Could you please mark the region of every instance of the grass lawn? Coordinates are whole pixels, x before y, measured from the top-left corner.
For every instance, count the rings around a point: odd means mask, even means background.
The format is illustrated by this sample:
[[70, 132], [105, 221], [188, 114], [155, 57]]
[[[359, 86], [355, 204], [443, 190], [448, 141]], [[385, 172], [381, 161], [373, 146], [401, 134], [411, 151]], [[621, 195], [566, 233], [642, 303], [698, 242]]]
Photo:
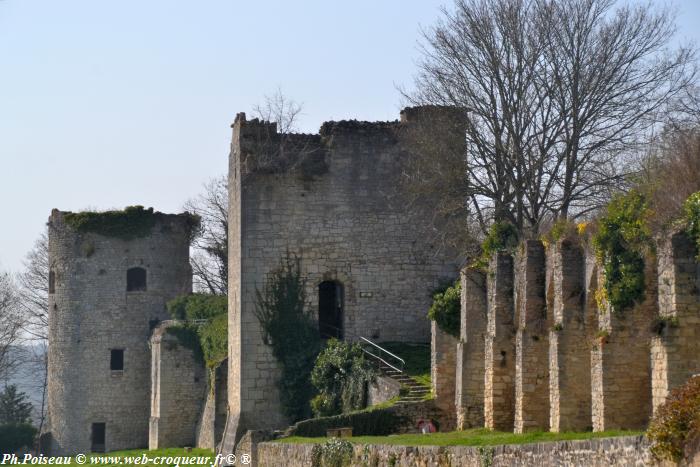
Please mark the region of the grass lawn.
[[[70, 466], [122, 466], [127, 465], [150, 466], [167, 466], [171, 467], [175, 465], [178, 457], [182, 459], [185, 457], [190, 458], [201, 457], [201, 461], [196, 464], [192, 463], [186, 465], [194, 467], [209, 467], [214, 461], [214, 452], [208, 449], [192, 448], [190, 452], [185, 452], [185, 448], [166, 448], [164, 449], [151, 450], [143, 449], [116, 451], [105, 453], [87, 453], [86, 456], [87, 461], [81, 465], [76, 462], [75, 457], [71, 458]], [[156, 458], [172, 458], [170, 463], [159, 459], [159, 465], [152, 461]], [[144, 453], [151, 461], [141, 464]], [[124, 460], [121, 463], [117, 458], [124, 458], [127, 457], [132, 458], [131, 462]], [[102, 460], [90, 462], [90, 458], [99, 458]], [[139, 464], [133, 461], [138, 458]], [[181, 465], [185, 465], [184, 461]]]
[[405, 366], [404, 370], [406, 374], [418, 382], [427, 386], [431, 386], [430, 351], [430, 344], [416, 344], [396, 342], [383, 342], [378, 345], [405, 360]]
[[[363, 436], [343, 438], [353, 443], [369, 444], [408, 445], [454, 446], [458, 445], [467, 446], [485, 446], [509, 444], [523, 444], [549, 441], [578, 440], [619, 436], [626, 436], [639, 435], [644, 432], [632, 431], [614, 430], [602, 432], [565, 432], [561, 433], [541, 432], [532, 432], [524, 434], [517, 434], [506, 432], [496, 432], [483, 429], [472, 429], [459, 432], [424, 434], [412, 434], [381, 436]], [[278, 442], [289, 443], [324, 443], [328, 438], [316, 438], [290, 437], [278, 440]]]

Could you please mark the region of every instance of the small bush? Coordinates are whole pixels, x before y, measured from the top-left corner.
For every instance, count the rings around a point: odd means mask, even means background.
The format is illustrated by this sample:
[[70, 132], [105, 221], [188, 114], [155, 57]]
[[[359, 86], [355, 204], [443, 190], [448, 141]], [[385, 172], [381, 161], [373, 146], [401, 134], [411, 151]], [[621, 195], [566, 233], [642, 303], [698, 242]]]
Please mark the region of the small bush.
[[0, 425], [0, 454], [11, 454], [24, 447], [32, 447], [37, 431], [34, 427], [27, 423], [22, 423], [20, 424], [8, 424]]
[[517, 229], [513, 224], [506, 222], [495, 222], [490, 228], [488, 233], [481, 246], [482, 253], [480, 257], [476, 260], [472, 266], [481, 269], [486, 269], [491, 256], [496, 253], [504, 251], [514, 251], [517, 246], [518, 240], [518, 234]]
[[689, 454], [686, 450], [700, 439], [700, 376], [695, 376], [684, 385], [672, 390], [667, 400], [658, 409], [650, 424], [647, 435], [651, 443], [651, 451], [657, 458], [671, 460], [677, 462]]
[[459, 337], [460, 333], [461, 299], [461, 284], [459, 280], [452, 285], [441, 291], [434, 292], [433, 297], [433, 302], [429, 310], [428, 315], [429, 319], [434, 320], [441, 330], [455, 337]]
[[644, 298], [645, 285], [644, 270], [644, 253], [653, 249], [650, 232], [647, 221], [650, 214], [645, 196], [640, 192], [634, 190], [626, 194], [615, 197], [608, 206], [605, 214], [599, 219], [598, 229], [593, 238], [593, 244], [599, 260], [603, 265], [605, 277], [604, 281], [605, 297], [613, 310], [619, 312], [632, 306]]
[[319, 355], [311, 374], [311, 380], [319, 394], [312, 400], [311, 405], [315, 416], [328, 416], [360, 409], [366, 407], [366, 386], [376, 378], [376, 372], [372, 366], [365, 358], [359, 344], [351, 344], [339, 341], [331, 338]]
[[585, 223], [580, 229], [578, 225], [567, 219], [559, 219], [553, 223], [552, 227], [546, 233], [541, 236], [541, 240], [545, 246], [556, 243], [563, 238], [582, 235], [580, 234], [585, 232]]
[[697, 258], [700, 260], [700, 192], [696, 192], [687, 199], [684, 204], [684, 213], [687, 226], [686, 229], [688, 236], [694, 241], [696, 249]]

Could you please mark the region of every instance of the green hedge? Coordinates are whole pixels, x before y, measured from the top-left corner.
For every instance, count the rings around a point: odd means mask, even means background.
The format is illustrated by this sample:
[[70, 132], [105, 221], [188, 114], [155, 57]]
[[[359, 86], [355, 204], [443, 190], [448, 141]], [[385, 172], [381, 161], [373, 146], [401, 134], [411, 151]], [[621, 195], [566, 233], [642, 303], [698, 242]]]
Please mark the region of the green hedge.
[[375, 435], [379, 436], [388, 435], [396, 432], [401, 426], [406, 424], [408, 420], [405, 417], [397, 415], [391, 407], [387, 408], [371, 409], [351, 413], [305, 420], [297, 423], [293, 426], [290, 435], [294, 436], [309, 437], [325, 437], [328, 429], [343, 427], [352, 427], [353, 431], [353, 436], [371, 436]]

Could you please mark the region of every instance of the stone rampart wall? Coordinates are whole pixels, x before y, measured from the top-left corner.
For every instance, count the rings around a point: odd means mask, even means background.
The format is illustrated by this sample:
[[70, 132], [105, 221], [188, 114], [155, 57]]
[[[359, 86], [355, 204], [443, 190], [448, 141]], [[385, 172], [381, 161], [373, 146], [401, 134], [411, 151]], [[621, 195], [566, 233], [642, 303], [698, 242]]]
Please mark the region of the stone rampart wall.
[[540, 241], [525, 241], [514, 256], [501, 252], [492, 258], [486, 275], [470, 269], [462, 271], [462, 328], [460, 342], [454, 345], [457, 354], [455, 408], [459, 429], [477, 426], [516, 432], [531, 430], [571, 431], [626, 429], [638, 430], [646, 427], [654, 408], [663, 402], [669, 391], [700, 372], [700, 267], [692, 244], [684, 233], [674, 233], [658, 241], [657, 254], [645, 257], [645, 296], [631, 308], [612, 311], [600, 292], [605, 280], [596, 256], [577, 238], [565, 238], [545, 248]]

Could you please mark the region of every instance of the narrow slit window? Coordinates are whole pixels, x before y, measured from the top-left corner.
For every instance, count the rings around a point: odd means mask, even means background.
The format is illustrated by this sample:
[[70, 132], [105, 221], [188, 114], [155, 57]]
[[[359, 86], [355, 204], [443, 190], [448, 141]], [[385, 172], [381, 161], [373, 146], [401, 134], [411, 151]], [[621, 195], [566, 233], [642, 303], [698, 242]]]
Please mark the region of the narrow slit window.
[[127, 270], [127, 291], [147, 291], [147, 277], [145, 268], [136, 267]]
[[124, 367], [124, 349], [111, 349], [110, 354], [110, 369], [113, 371], [123, 371]]
[[49, 285], [48, 283], [49, 293], [51, 294], [55, 293], [55, 272], [53, 271], [49, 271]]

